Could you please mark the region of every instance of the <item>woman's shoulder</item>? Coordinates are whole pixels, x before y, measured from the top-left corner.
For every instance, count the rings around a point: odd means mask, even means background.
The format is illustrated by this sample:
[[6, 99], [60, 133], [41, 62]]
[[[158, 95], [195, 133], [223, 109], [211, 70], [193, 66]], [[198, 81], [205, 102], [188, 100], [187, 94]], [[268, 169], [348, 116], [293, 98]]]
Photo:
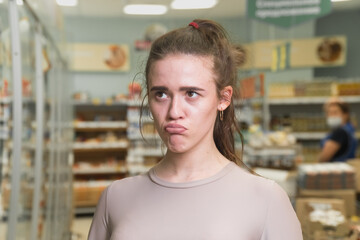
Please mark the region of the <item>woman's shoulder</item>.
[[237, 167], [234, 172], [237, 178], [236, 182], [242, 186], [240, 191], [245, 191], [249, 195], [256, 196], [256, 198], [265, 200], [269, 204], [278, 202], [280, 204], [279, 206], [281, 209], [281, 204], [290, 203], [288, 195], [282, 187], [278, 183], [273, 180], [251, 173], [245, 169], [241, 168], [242, 167]]
[[135, 176], [127, 177], [117, 180], [116, 180], [110, 184], [107, 188], [108, 194], [115, 191], [116, 192], [125, 192], [129, 193], [129, 191], [140, 190], [142, 187], [146, 186], [149, 181], [148, 172], [141, 174]]
[[262, 175], [259, 175], [255, 172], [253, 172], [245, 167], [242, 167], [238, 165], [236, 165], [233, 172], [235, 177], [239, 178], [239, 180], [245, 181], [247, 182], [248, 181], [252, 183], [257, 185], [264, 186], [272, 185], [274, 181], [261, 176]]
[[233, 172], [233, 180], [238, 184], [245, 187], [245, 188], [250, 190], [251, 191], [257, 192], [257, 194], [265, 195], [269, 196], [269, 194], [272, 195], [275, 193], [280, 193], [284, 192], [282, 188], [273, 180], [263, 177], [244, 168], [239, 166], [236, 166]]

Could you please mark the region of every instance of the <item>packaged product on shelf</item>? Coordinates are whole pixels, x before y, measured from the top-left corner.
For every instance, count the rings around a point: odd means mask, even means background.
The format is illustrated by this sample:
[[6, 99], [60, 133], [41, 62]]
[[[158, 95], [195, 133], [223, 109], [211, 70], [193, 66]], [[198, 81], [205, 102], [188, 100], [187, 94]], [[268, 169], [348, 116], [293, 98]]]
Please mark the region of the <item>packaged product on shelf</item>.
[[270, 129], [275, 130], [281, 130], [285, 128], [289, 129], [293, 132], [324, 132], [328, 131], [328, 129], [325, 116], [321, 113], [294, 113], [290, 115], [286, 114], [281, 116], [277, 115], [272, 116], [270, 123]]
[[344, 200], [345, 204], [346, 216], [348, 218], [353, 216], [356, 215], [356, 191], [353, 189], [330, 190], [315, 190], [303, 189], [299, 189], [298, 194], [299, 197], [308, 198], [310, 197], [315, 198], [325, 198], [340, 199]]
[[294, 83], [273, 83], [269, 85], [268, 93], [268, 97], [271, 98], [288, 98], [296, 96], [295, 95]]
[[73, 99], [77, 101], [80, 101], [85, 102], [90, 100], [90, 95], [88, 93], [82, 92], [77, 92], [73, 94]]
[[109, 159], [98, 161], [83, 161], [75, 162], [73, 166], [73, 172], [77, 174], [88, 174], [92, 173], [94, 174], [113, 173], [119, 172], [120, 173], [125, 173], [126, 171], [126, 167], [125, 160], [121, 160], [114, 158], [107, 158]]
[[[305, 92], [304, 96], [310, 97], [323, 96], [331, 96], [335, 95], [336, 85], [333, 81], [321, 81], [315, 80], [311, 82], [309, 82], [304, 84], [305, 88]], [[299, 83], [302, 84], [304, 83]]]
[[315, 237], [322, 236], [328, 237], [326, 239], [330, 239], [329, 237], [344, 237], [348, 236], [351, 231], [349, 223], [346, 219], [346, 211], [345, 204], [344, 200], [338, 199], [316, 198], [299, 198], [296, 202], [296, 209], [297, 215], [302, 226], [303, 231], [304, 239], [318, 239]]
[[269, 98], [280, 98], [303, 97], [319, 97], [342, 96], [360, 96], [360, 80], [358, 79], [351, 80], [345, 79], [340, 79], [325, 78], [321, 79], [317, 79], [289, 82], [280, 82], [270, 83], [268, 93]]
[[7, 79], [3, 79], [2, 84], [1, 86], [0, 84], [0, 98], [3, 99], [7, 99], [9, 96], [10, 95], [9, 90], [9, 81]]
[[247, 144], [245, 145], [244, 152], [244, 161], [248, 166], [253, 167], [260, 167], [282, 169], [293, 169], [298, 164], [301, 159], [300, 154], [301, 149], [299, 145], [296, 145], [296, 140], [294, 136], [288, 133], [284, 132], [277, 132], [263, 133], [260, 128], [255, 126], [251, 126], [249, 131]]
[[357, 82], [350, 82], [338, 83], [337, 86], [337, 94], [340, 96], [356, 96], [360, 95], [360, 83], [359, 81]]
[[347, 163], [348, 164], [354, 168], [355, 176], [355, 184], [356, 190], [359, 194], [360, 190], [360, 159], [350, 159], [352, 160], [348, 160]]
[[344, 163], [317, 163], [315, 164], [303, 164], [298, 167], [299, 173], [299, 187], [303, 189], [324, 189], [322, 190], [331, 189], [355, 189], [355, 172], [353, 167], [348, 164]]
[[103, 191], [107, 186], [111, 184], [112, 181], [101, 180], [95, 181], [90, 181], [92, 180], [88, 181], [75, 181], [74, 184], [74, 192], [73, 197], [75, 206], [80, 207], [95, 207]]
[[135, 82], [134, 82], [130, 84], [129, 83], [128, 90], [128, 98], [131, 99], [139, 99], [141, 98], [141, 94], [142, 88], [140, 84]]
[[128, 98], [127, 95], [123, 94], [116, 94], [113, 98], [113, 100], [117, 102], [121, 102], [127, 99]]
[[32, 85], [30, 80], [26, 78], [23, 78], [22, 81], [22, 86], [23, 96], [26, 97], [31, 97], [32, 95]]

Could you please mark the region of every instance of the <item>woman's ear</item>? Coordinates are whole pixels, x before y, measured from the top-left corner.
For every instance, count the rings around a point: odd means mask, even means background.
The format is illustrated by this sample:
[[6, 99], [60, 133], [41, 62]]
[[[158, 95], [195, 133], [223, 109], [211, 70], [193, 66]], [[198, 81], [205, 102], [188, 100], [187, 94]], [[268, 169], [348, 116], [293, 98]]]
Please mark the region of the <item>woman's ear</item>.
[[220, 101], [218, 105], [218, 109], [219, 111], [223, 111], [230, 105], [232, 96], [233, 94], [233, 88], [230, 86], [226, 86], [222, 91], [221, 89], [220, 96]]

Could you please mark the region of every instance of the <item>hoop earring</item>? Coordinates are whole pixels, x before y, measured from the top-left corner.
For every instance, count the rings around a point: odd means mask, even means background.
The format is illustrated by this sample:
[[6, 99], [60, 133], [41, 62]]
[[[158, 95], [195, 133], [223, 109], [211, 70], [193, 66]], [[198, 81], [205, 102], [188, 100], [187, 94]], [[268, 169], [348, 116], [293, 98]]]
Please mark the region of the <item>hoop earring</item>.
[[223, 121], [223, 111], [222, 109], [219, 113], [220, 121]]

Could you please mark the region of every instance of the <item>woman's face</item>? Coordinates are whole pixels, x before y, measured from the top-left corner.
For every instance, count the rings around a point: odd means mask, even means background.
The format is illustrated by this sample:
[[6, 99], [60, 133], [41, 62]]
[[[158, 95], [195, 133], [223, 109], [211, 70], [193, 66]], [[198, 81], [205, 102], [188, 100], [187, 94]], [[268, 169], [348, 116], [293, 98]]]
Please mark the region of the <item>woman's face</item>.
[[338, 106], [334, 105], [329, 105], [327, 109], [327, 117], [334, 117], [341, 118], [343, 123], [344, 121], [345, 123], [346, 118], [346, 114], [344, 114]]
[[328, 125], [331, 127], [337, 127], [341, 125], [346, 124], [347, 120], [347, 114], [344, 114], [341, 110], [339, 106], [335, 105], [329, 105], [326, 112], [327, 116]]
[[218, 109], [223, 107], [221, 102], [218, 98], [213, 71], [213, 62], [211, 57], [202, 57], [191, 55], [178, 54], [166, 56], [164, 59], [157, 61], [153, 64], [149, 78], [149, 104], [151, 112], [154, 118], [155, 126], [160, 136], [170, 151], [178, 153], [187, 152], [201, 143], [208, 141], [213, 141], [213, 130]]

